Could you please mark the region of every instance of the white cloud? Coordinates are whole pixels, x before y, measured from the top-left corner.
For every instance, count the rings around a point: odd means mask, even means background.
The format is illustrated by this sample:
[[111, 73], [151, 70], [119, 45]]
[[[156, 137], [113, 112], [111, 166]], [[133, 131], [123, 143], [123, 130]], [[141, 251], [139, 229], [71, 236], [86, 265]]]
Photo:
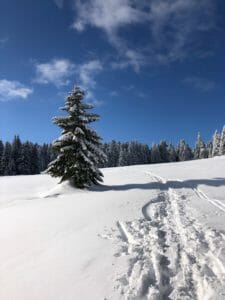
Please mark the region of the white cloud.
[[205, 49], [205, 45], [201, 45], [201, 37], [202, 32], [208, 31], [214, 28], [214, 13], [213, 0], [181, 0], [165, 1], [161, 0], [157, 1], [152, 1], [150, 19], [151, 30], [155, 46], [153, 50], [159, 63], [167, 63], [182, 60], [188, 56], [198, 52], [200, 51], [201, 46]]
[[103, 70], [103, 66], [101, 62], [98, 60], [92, 60], [88, 62], [77, 66], [76, 73], [78, 79], [78, 83], [80, 87], [86, 91], [86, 97], [91, 100], [94, 105], [101, 105], [103, 101], [98, 100], [95, 96], [95, 93], [94, 93], [96, 85], [96, 76]]
[[51, 83], [55, 85], [55, 86], [59, 88], [59, 87], [67, 85], [71, 82], [70, 81], [69, 79], [74, 72], [75, 65], [69, 60], [65, 59], [54, 59], [49, 62], [45, 63], [40, 63], [35, 65], [36, 69], [36, 77], [34, 81], [37, 83], [42, 84], [47, 84]]
[[183, 83], [187, 84], [194, 87], [194, 88], [203, 92], [207, 92], [212, 90], [214, 89], [216, 85], [214, 81], [209, 80], [205, 78], [193, 76], [194, 77], [188, 77], [183, 80]]
[[87, 25], [96, 27], [104, 31], [106, 34], [110, 43], [115, 47], [120, 55], [124, 58], [122, 61], [114, 63], [113, 66], [115, 68], [124, 68], [128, 66], [132, 66], [138, 72], [143, 62], [143, 55], [136, 50], [131, 49], [127, 46], [125, 41], [119, 36], [118, 32], [120, 28], [130, 25], [146, 22], [148, 18], [148, 14], [134, 6], [130, 5], [130, 0], [109, 0], [105, 1], [99, 0], [90, 0], [86, 2], [80, 1], [75, 1], [75, 3], [77, 14], [77, 18], [73, 24], [73, 28], [79, 31], [83, 31]]
[[[35, 63], [36, 72], [36, 76], [34, 82], [41, 84], [54, 84], [57, 88], [61, 88], [70, 84], [72, 85], [75, 84], [79, 86], [86, 91], [86, 97], [93, 100], [96, 104], [100, 104], [94, 96], [94, 92], [96, 84], [96, 77], [103, 69], [102, 63], [98, 60], [91, 60], [82, 64], [76, 64], [67, 59], [52, 59], [51, 61], [44, 63]], [[71, 77], [74, 77], [73, 81], [72, 82]]]
[[79, 65], [76, 72], [79, 79], [79, 85], [80, 83], [82, 87], [86, 89], [94, 89], [96, 84], [95, 77], [99, 72], [103, 70], [103, 67], [100, 61], [98, 60], [92, 60], [88, 62], [80, 65]]
[[121, 43], [120, 48], [118, 48], [118, 49], [121, 54], [123, 53], [123, 59], [121, 59], [121, 58], [117, 61], [112, 62], [111, 65], [113, 69], [124, 69], [128, 67], [132, 67], [136, 72], [139, 72], [142, 66], [144, 66], [146, 63], [146, 59], [145, 55], [137, 50], [127, 49], [124, 44], [124, 46], [123, 47]]
[[26, 86], [17, 81], [10, 81], [5, 79], [1, 79], [3, 80], [0, 80], [0, 101], [7, 101], [12, 100], [18, 98], [26, 99], [29, 95], [33, 93], [33, 89]]
[[56, 85], [59, 89], [59, 87], [67, 85], [71, 82], [70, 78], [76, 75], [80, 85], [87, 89], [93, 89], [96, 84], [95, 77], [99, 72], [103, 70], [103, 66], [99, 60], [91, 60], [85, 63], [81, 64], [75, 64], [67, 59], [54, 59], [49, 62], [43, 63], [38, 63], [35, 65], [36, 71], [36, 75], [35, 82], [41, 84], [48, 84], [50, 83]]
[[108, 0], [104, 1], [100, 0], [91, 0], [84, 2], [79, 0], [74, 2], [75, 4], [78, 15], [73, 25], [74, 28], [80, 31], [84, 30], [85, 26], [92, 25], [102, 29], [109, 34], [111, 34], [116, 31], [121, 27], [129, 24], [142, 22], [148, 16], [143, 12], [131, 6], [130, 0]]
[[[166, 64], [172, 62], [182, 60], [189, 55], [193, 55], [193, 48], [198, 53], [200, 46], [200, 41], [198, 35], [204, 32], [211, 30], [214, 26], [214, 4], [213, 0], [153, 0], [149, 1], [145, 0], [90, 0], [84, 1], [78, 0], [74, 0], [76, 15], [73, 28], [79, 31], [83, 31], [88, 26], [99, 28], [104, 31], [108, 38], [108, 41], [115, 47], [118, 52], [120, 57], [120, 61], [115, 63], [113, 67], [124, 68], [131, 65], [137, 71], [143, 66], [150, 63]], [[137, 42], [135, 46], [121, 33], [123, 29], [133, 26], [142, 25], [143, 23], [149, 31], [149, 36], [144, 47], [138, 46], [139, 37], [137, 35]]]

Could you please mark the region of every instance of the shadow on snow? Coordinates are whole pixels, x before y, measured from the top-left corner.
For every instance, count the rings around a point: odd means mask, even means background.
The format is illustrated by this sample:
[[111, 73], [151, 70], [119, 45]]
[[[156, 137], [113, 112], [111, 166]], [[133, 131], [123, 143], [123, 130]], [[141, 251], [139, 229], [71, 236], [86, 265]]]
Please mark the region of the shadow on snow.
[[223, 186], [225, 186], [225, 178], [216, 178], [212, 179], [195, 179], [191, 180], [177, 181], [169, 180], [164, 183], [162, 182], [153, 182], [136, 184], [136, 183], [132, 184], [116, 185], [106, 185], [102, 184], [95, 186], [91, 187], [89, 190], [98, 192], [117, 191], [123, 191], [135, 189], [149, 190], [154, 189], [167, 190], [170, 188], [176, 189], [189, 188], [197, 188], [199, 184], [200, 185], [204, 185], [216, 187]]

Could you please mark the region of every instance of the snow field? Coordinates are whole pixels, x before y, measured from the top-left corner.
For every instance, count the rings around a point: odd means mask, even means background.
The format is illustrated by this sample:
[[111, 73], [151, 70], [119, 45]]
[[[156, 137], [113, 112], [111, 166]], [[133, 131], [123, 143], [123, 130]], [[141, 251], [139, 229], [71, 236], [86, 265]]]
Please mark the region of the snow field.
[[0, 299], [19, 300], [41, 299], [45, 300], [104, 299], [110, 300], [119, 299], [177, 299], [210, 300], [225, 299], [225, 214], [224, 210], [225, 198], [225, 157], [190, 162], [154, 165], [149, 165], [104, 169], [105, 181], [103, 186], [94, 187], [89, 190], [75, 190], [67, 184], [57, 185], [57, 180], [45, 175], [6, 177], [0, 178], [0, 268]]

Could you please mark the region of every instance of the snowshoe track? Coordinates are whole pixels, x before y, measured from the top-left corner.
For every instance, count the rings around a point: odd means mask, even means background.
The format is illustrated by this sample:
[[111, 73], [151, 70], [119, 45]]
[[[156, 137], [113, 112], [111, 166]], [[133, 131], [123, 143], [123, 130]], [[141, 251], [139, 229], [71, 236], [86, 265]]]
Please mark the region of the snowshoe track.
[[[120, 243], [120, 248], [116, 256], [124, 255], [128, 255], [129, 259], [128, 269], [127, 273], [117, 279], [119, 283], [121, 292], [125, 299], [147, 299], [162, 300], [166, 299], [189, 300], [204, 300], [225, 299], [225, 243], [223, 234], [210, 229], [203, 228], [195, 219], [187, 215], [185, 207], [185, 194], [170, 187], [166, 179], [152, 173], [146, 172], [153, 182], [159, 185], [157, 197], [149, 201], [142, 209], [143, 219], [126, 222], [117, 221], [117, 225], [120, 235], [119, 239]], [[207, 196], [199, 190], [192, 188], [193, 192], [199, 197], [204, 197], [204, 199], [209, 201]]]

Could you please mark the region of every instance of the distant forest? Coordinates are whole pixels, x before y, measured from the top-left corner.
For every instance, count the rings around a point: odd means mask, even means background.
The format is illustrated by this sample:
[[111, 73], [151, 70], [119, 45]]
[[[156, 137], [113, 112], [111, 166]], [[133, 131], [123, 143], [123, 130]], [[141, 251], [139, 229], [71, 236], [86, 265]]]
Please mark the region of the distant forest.
[[[159, 144], [155, 144], [150, 147], [146, 144], [143, 144], [135, 141], [127, 142], [122, 142], [112, 141], [108, 143], [104, 143], [102, 146], [107, 158], [107, 160], [105, 164], [98, 167], [112, 167], [133, 165], [142, 164], [173, 162], [207, 158], [221, 155], [225, 155], [225, 125], [222, 130], [221, 134], [217, 131], [213, 134], [211, 141], [207, 143], [204, 142], [200, 134], [198, 134], [196, 143], [193, 150], [184, 140], [180, 140], [177, 146], [170, 144], [163, 140]], [[12, 143], [8, 142], [4, 143], [0, 140], [0, 175], [4, 176], [9, 175], [23, 175], [38, 174], [42, 172], [47, 168], [48, 164], [56, 158], [57, 154], [50, 143], [41, 145], [27, 141], [22, 143], [18, 135], [13, 138]]]
[[45, 170], [50, 162], [56, 158], [56, 154], [53, 149], [51, 145], [46, 144], [40, 145], [27, 141], [22, 143], [19, 136], [15, 136], [12, 142], [13, 143], [7, 142], [4, 144], [0, 139], [0, 175], [25, 175], [38, 174]]

